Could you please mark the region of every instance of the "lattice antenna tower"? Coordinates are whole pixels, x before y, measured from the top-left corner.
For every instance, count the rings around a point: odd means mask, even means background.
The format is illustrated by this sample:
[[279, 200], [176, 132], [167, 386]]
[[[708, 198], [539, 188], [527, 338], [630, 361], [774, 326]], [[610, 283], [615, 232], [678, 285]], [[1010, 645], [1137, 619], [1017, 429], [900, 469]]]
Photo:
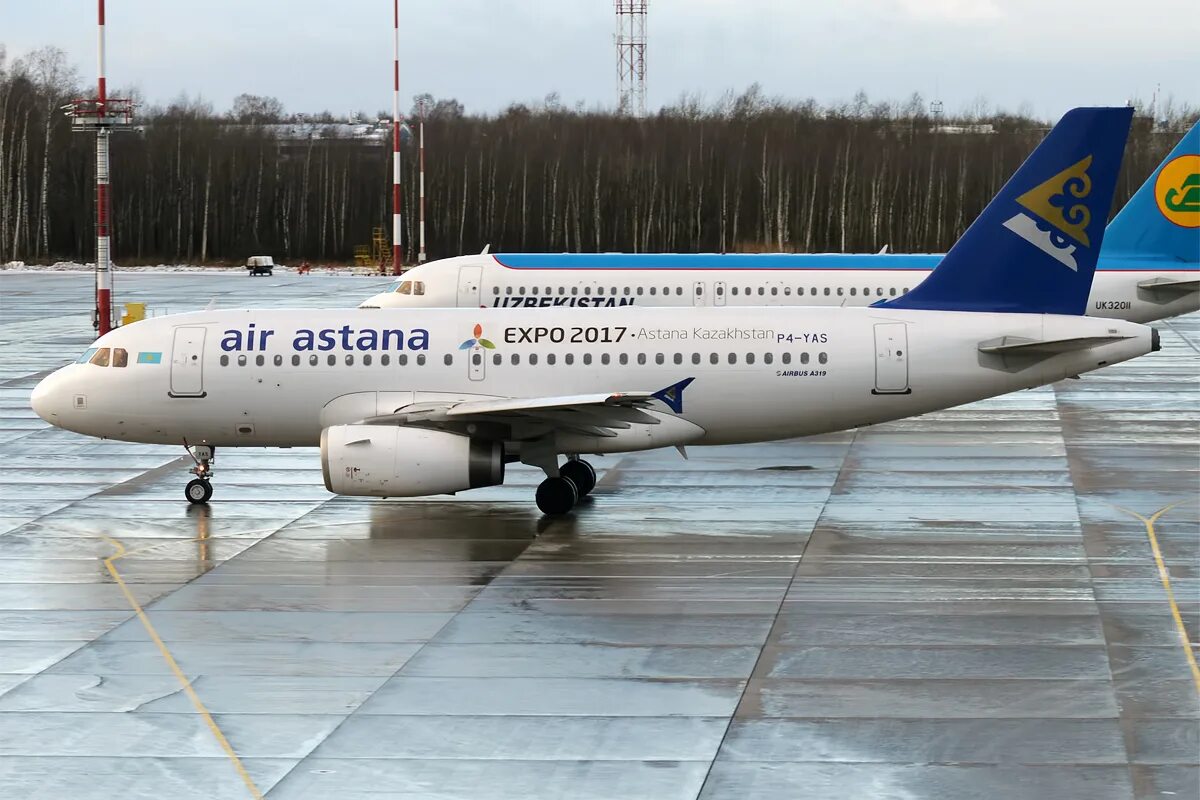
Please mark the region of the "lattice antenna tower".
[[614, 0], [616, 16], [616, 32], [615, 39], [617, 58], [618, 88], [618, 113], [633, 114], [640, 117], [646, 114], [645, 94], [645, 81], [646, 24], [648, 0]]

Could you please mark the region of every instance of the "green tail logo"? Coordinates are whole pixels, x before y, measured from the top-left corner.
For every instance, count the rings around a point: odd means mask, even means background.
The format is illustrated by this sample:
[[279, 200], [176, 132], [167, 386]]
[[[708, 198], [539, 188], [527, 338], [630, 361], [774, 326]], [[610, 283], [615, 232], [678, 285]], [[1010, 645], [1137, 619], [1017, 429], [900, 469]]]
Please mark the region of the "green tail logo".
[[1167, 190], [1163, 199], [1167, 208], [1175, 212], [1200, 212], [1200, 173], [1192, 173], [1185, 178], [1179, 187], [1173, 187]]

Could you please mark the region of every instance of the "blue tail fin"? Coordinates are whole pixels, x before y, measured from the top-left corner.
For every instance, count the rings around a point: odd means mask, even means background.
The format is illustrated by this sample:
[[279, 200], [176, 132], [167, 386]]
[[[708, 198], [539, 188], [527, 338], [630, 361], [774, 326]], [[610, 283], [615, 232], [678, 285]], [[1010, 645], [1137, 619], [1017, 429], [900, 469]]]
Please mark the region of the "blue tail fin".
[[1083, 314], [1086, 305], [1132, 117], [1132, 108], [1081, 108], [1068, 111], [930, 274], [922, 283], [901, 297], [876, 304], [889, 308], [970, 311]]
[[1187, 133], [1109, 225], [1105, 234], [1103, 255], [1135, 256], [1141, 258], [1188, 262], [1194, 266], [1200, 259], [1200, 120]]

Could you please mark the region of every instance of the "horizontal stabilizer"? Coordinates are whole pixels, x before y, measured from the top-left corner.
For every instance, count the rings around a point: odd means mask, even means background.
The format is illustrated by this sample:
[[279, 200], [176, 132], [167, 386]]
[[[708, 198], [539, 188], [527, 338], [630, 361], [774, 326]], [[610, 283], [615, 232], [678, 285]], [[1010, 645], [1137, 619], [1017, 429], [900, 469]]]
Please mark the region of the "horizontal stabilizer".
[[1073, 337], [1069, 338], [1042, 340], [1016, 336], [1004, 336], [980, 343], [978, 348], [980, 352], [1000, 355], [1041, 354], [1050, 355], [1086, 349], [1095, 346], [1133, 338], [1127, 335], [1111, 334], [1110, 335]]
[[1184, 293], [1200, 289], [1200, 276], [1177, 279], [1160, 277], [1144, 281], [1138, 283], [1138, 288], [1154, 292], [1173, 293]]

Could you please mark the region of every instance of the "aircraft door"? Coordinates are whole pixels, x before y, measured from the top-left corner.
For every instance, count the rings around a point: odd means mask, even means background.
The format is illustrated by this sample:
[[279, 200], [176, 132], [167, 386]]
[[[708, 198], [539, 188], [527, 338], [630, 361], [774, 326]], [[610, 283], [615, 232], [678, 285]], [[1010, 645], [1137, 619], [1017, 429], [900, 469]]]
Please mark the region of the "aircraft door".
[[175, 328], [173, 343], [170, 379], [170, 397], [204, 397], [203, 384], [203, 353], [206, 331], [205, 327], [193, 326]]
[[875, 387], [872, 394], [911, 394], [909, 386], [908, 353], [906, 323], [880, 323], [874, 325], [874, 332], [876, 353], [875, 366]]
[[459, 274], [457, 306], [462, 307], [478, 308], [481, 304], [481, 267], [460, 267]]
[[693, 294], [694, 306], [699, 307], [706, 305], [705, 298], [705, 287], [703, 281], [695, 281]]
[[714, 306], [726, 306], [726, 287], [724, 281], [718, 281], [714, 283]]
[[467, 351], [468, 371], [470, 381], [482, 381], [486, 376], [486, 369], [487, 351], [477, 343]]

